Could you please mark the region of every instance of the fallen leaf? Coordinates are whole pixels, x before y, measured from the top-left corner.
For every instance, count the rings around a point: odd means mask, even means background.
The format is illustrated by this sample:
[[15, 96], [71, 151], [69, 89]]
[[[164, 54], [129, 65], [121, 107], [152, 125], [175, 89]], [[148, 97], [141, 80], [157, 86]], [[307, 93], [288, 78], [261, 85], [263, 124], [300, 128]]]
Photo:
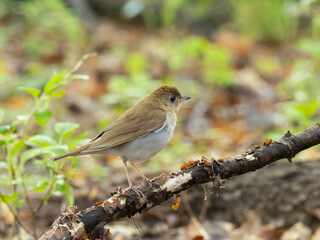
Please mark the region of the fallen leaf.
[[175, 199], [175, 202], [173, 206], [172, 204], [172, 209], [176, 211], [177, 211], [178, 207], [179, 209], [181, 199], [178, 197]]

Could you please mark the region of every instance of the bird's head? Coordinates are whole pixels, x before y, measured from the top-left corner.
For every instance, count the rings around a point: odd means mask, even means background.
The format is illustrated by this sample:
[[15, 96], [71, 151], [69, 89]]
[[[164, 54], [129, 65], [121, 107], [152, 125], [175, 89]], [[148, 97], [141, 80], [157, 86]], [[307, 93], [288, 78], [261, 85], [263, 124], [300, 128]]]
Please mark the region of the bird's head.
[[168, 85], [161, 85], [150, 93], [149, 96], [150, 101], [154, 102], [152, 103], [160, 104], [160, 106], [170, 111], [177, 112], [182, 102], [186, 100], [188, 100], [192, 97], [186, 96], [181, 96], [181, 95], [179, 91], [176, 87]]

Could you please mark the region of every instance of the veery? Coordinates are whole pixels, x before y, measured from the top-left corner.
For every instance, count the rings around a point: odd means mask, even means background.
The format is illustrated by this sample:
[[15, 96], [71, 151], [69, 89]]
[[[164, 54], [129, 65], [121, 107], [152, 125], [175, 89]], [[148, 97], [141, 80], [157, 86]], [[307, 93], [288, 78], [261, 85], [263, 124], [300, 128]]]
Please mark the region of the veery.
[[138, 193], [134, 188], [129, 176], [127, 166], [127, 160], [134, 167], [145, 180], [149, 181], [139, 170], [133, 162], [147, 160], [156, 154], [166, 146], [171, 140], [176, 123], [177, 118], [176, 114], [182, 102], [191, 98], [187, 96], [182, 96], [176, 87], [167, 85], [161, 85], [150, 93], [142, 100], [134, 106], [123, 113], [120, 117], [110, 124], [98, 135], [87, 144], [67, 153], [54, 157], [54, 160], [56, 160], [70, 156], [76, 156], [90, 154], [105, 154], [120, 157], [123, 161], [130, 189]]

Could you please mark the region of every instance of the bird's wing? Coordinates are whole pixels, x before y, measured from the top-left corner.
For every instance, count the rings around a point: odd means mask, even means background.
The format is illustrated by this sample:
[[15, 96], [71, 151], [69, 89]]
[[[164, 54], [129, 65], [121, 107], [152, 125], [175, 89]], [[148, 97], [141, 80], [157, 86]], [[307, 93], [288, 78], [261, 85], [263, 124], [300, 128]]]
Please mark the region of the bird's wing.
[[159, 108], [150, 108], [150, 106], [147, 107], [141, 103], [140, 106], [136, 106], [130, 109], [123, 114], [116, 120], [105, 128], [100, 134], [91, 141], [85, 151], [93, 152], [98, 151], [102, 151], [128, 142], [133, 140], [144, 136], [162, 127], [166, 120], [166, 113], [163, 109]]

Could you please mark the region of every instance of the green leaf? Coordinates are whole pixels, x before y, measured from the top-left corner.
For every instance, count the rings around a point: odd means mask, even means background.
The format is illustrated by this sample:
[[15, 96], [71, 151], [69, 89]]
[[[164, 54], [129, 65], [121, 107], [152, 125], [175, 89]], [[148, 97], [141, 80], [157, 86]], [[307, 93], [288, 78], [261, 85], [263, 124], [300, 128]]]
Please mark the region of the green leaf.
[[3, 110], [5, 109], [0, 108], [0, 124], [4, 118], [5, 111]]
[[51, 146], [39, 148], [30, 149], [25, 151], [21, 154], [21, 160], [23, 163], [33, 158], [42, 154], [49, 154], [52, 156], [53, 156], [66, 152], [68, 149], [69, 148], [65, 145], [58, 145], [56, 146]]
[[64, 184], [64, 189], [66, 196], [67, 201], [69, 205], [74, 205], [74, 195], [72, 187], [67, 183]]
[[19, 141], [13, 146], [13, 147], [11, 151], [13, 155], [14, 155], [20, 151], [25, 145], [25, 141], [23, 139]]
[[31, 159], [41, 154], [42, 154], [42, 148], [34, 148], [36, 149], [31, 149], [24, 151], [21, 155], [21, 163], [23, 164], [30, 159]]
[[51, 112], [48, 110], [41, 110], [43, 111], [39, 111], [35, 112], [34, 116], [37, 122], [40, 126], [46, 126], [50, 120], [52, 115], [51, 116]]
[[44, 89], [44, 92], [50, 96], [51, 96], [51, 94], [61, 86], [63, 85], [63, 81], [66, 73], [67, 73], [66, 69], [65, 71], [52, 77], [50, 80], [46, 85]]
[[67, 145], [56, 145], [58, 146], [53, 146], [43, 147], [42, 149], [42, 153], [45, 154], [51, 154], [49, 155], [54, 156], [64, 153], [69, 149]]
[[0, 202], [9, 203], [15, 201], [19, 196], [20, 195], [16, 192], [10, 195], [0, 195]]
[[56, 182], [55, 188], [56, 190], [57, 191], [61, 193], [61, 192], [65, 192], [65, 183], [64, 179], [58, 179]]
[[78, 161], [78, 157], [74, 157], [72, 158], [71, 167], [72, 169], [76, 168]]
[[40, 147], [44, 147], [52, 145], [56, 145], [57, 144], [56, 140], [49, 136], [38, 134], [40, 135], [37, 135], [33, 136], [28, 139], [29, 142], [34, 143], [40, 146]]
[[314, 39], [301, 39], [298, 44], [298, 48], [302, 51], [310, 55], [315, 58], [320, 58], [320, 42]]
[[69, 133], [73, 131], [79, 127], [79, 124], [68, 122], [60, 122], [55, 125], [55, 131], [59, 136], [60, 138], [64, 137], [67, 133]]
[[40, 186], [33, 188], [32, 191], [40, 192], [44, 192], [45, 191], [47, 187], [45, 186]]
[[85, 137], [87, 134], [87, 132], [84, 132], [75, 137], [71, 139], [66, 143], [70, 146], [76, 146], [83, 145], [89, 142], [90, 140], [89, 138], [85, 138]]
[[22, 90], [25, 91], [30, 94], [31, 94], [36, 100], [39, 95], [40, 95], [41, 91], [41, 90], [34, 88], [24, 87], [20, 86], [22, 87], [18, 87], [18, 90]]
[[60, 98], [64, 95], [66, 91], [64, 90], [58, 90], [54, 92], [50, 95], [52, 98]]
[[9, 133], [6, 134], [1, 137], [0, 138], [0, 145], [3, 145], [8, 143], [12, 144], [17, 138], [18, 137], [17, 134], [11, 133], [7, 134]]
[[25, 199], [19, 199], [21, 200], [12, 203], [13, 208], [17, 208], [23, 206], [25, 203]]
[[10, 133], [14, 132], [15, 128], [13, 125], [3, 125], [1, 126], [0, 127], [0, 134], [3, 134], [4, 135], [10, 132], [12, 132]]
[[45, 191], [48, 185], [49, 185], [48, 180], [43, 180], [39, 182], [38, 182], [36, 186], [37, 187], [35, 187], [31, 190], [41, 192]]
[[145, 55], [142, 54], [138, 52], [134, 52], [136, 53], [131, 53], [127, 58], [125, 65], [125, 69], [129, 74], [133, 74], [139, 72], [144, 71], [147, 67], [148, 62], [145, 56]]
[[318, 105], [318, 100], [315, 100], [313, 101], [308, 104], [300, 104], [295, 106], [296, 109], [303, 114], [306, 119], [310, 120], [311, 118], [315, 113], [317, 109]]

